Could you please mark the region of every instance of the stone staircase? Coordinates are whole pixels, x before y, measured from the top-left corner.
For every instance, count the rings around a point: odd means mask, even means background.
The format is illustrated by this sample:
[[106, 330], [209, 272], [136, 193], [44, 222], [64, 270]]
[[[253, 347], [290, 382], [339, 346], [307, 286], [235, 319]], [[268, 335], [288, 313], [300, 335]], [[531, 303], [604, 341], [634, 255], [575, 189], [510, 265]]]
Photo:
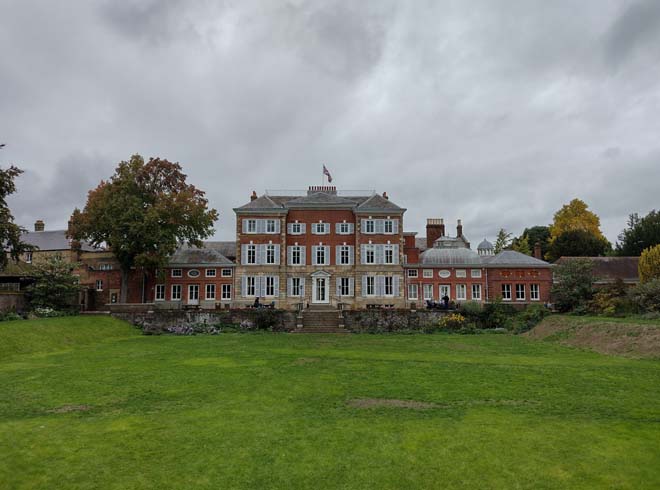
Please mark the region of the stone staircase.
[[338, 309], [326, 306], [321, 307], [313, 306], [300, 312], [298, 316], [298, 328], [294, 331], [297, 333], [348, 333], [345, 329], [343, 323], [343, 317]]

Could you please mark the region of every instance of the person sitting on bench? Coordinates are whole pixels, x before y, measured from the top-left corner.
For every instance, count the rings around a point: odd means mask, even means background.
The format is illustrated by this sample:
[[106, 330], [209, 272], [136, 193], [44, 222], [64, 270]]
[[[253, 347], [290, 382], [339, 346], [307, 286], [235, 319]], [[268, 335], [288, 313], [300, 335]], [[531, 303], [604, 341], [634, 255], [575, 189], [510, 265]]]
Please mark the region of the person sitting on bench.
[[259, 297], [255, 297], [255, 300], [253, 304], [253, 308], [260, 308], [261, 306], [259, 299]]

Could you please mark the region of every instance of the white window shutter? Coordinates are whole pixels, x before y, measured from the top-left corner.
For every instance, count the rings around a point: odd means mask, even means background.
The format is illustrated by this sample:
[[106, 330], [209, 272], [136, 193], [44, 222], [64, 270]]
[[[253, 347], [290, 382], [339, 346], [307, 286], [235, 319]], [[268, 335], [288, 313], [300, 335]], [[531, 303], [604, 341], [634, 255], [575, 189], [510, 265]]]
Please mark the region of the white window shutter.
[[265, 297], [266, 289], [266, 277], [264, 276], [260, 276], [257, 278], [258, 282], [258, 287], [257, 291], [260, 292], [257, 294], [261, 297]]
[[288, 234], [292, 234], [293, 232], [293, 225], [292, 223], [288, 223], [287, 226], [287, 232]]
[[276, 265], [280, 265], [280, 246], [281, 245], [277, 244], [275, 246], [275, 263]]
[[354, 279], [355, 278], [351, 277], [349, 279], [349, 296], [353, 297], [355, 293], [354, 292]]
[[301, 246], [300, 249], [300, 257], [301, 265], [306, 265], [306, 246]]
[[306, 223], [301, 223], [300, 228], [302, 234], [305, 234], [306, 232]]
[[367, 296], [367, 275], [363, 275], [361, 279], [362, 285], [362, 296], [365, 297]]
[[361, 219], [361, 231], [362, 233], [366, 233], [366, 219]]
[[281, 230], [281, 223], [279, 217], [275, 222], [275, 232], [279, 234]]
[[336, 277], [336, 296], [339, 297], [341, 296], [341, 279], [340, 277]]
[[400, 280], [400, 276], [398, 275], [394, 275], [393, 278], [393, 295], [396, 297], [400, 296], [399, 289]]
[[242, 265], [246, 265], [248, 263], [247, 260], [247, 245], [241, 245], [241, 263]]
[[349, 265], [354, 265], [354, 246], [349, 246]]
[[246, 297], [247, 295], [247, 276], [242, 276], [241, 279], [241, 295], [242, 297]]
[[312, 255], [312, 265], [317, 265], [317, 246], [313, 246], [311, 247]]
[[325, 234], [330, 234], [330, 223], [325, 223]]
[[385, 284], [385, 276], [381, 275], [377, 276], [376, 277], [376, 296], [380, 297], [384, 296]]
[[341, 263], [341, 247], [342, 246], [338, 245], [336, 246], [335, 247], [335, 265], [340, 265]]
[[393, 251], [393, 263], [395, 264], [399, 264], [399, 245], [395, 245], [392, 247]]
[[273, 276], [274, 278], [274, 295], [275, 297], [279, 297], [280, 293], [279, 282], [279, 275]]
[[265, 246], [264, 244], [260, 244], [256, 246], [256, 259], [257, 264], [261, 265], [265, 263]]
[[393, 221], [393, 225], [392, 227], [394, 235], [399, 233], [399, 221], [398, 219], [394, 219]]
[[287, 246], [287, 265], [292, 265], [292, 255], [293, 247], [291, 246]]
[[384, 246], [383, 244], [379, 244], [375, 246], [375, 263], [378, 264], [383, 264], [384, 262]]
[[247, 233], [247, 228], [248, 220], [244, 218], [242, 220], [242, 231], [243, 233]]
[[378, 220], [373, 220], [375, 221], [374, 225], [375, 233], [378, 234], [383, 234], [384, 232], [384, 220], [380, 219], [376, 219]]
[[361, 264], [366, 264], [366, 250], [367, 246], [363, 244], [361, 246]]
[[325, 252], [324, 256], [325, 260], [325, 264], [323, 265], [330, 265], [330, 255], [331, 247], [329, 246], [325, 246]]
[[287, 297], [291, 297], [292, 295], [292, 286], [293, 278], [289, 277], [287, 279]]
[[340, 233], [340, 229], [341, 223], [336, 223], [335, 226], [335, 233], [338, 234]]
[[301, 297], [305, 298], [305, 278], [301, 278], [300, 283], [300, 293]]

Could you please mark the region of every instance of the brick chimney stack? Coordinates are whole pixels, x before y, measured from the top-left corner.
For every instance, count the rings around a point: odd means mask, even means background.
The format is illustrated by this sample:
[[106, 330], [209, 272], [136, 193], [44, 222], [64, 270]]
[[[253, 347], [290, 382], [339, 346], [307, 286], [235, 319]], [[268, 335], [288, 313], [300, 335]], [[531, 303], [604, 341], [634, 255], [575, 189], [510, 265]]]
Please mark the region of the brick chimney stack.
[[258, 197], [256, 193], [257, 192], [253, 190], [251, 196], [250, 195], [250, 200], [253, 201], [257, 199]]
[[457, 224], [457, 237], [459, 237], [459, 238], [463, 236], [463, 231], [462, 220], [460, 219], [458, 219]]
[[434, 218], [427, 219], [426, 232], [427, 248], [432, 248], [435, 241], [439, 238], [445, 235], [445, 231], [444, 220], [441, 218], [438, 219]]
[[36, 221], [34, 225], [34, 231], [37, 232], [44, 231], [45, 229], [45, 224], [43, 220], [40, 219]]
[[538, 259], [541, 260], [543, 260], [542, 254], [542, 250], [541, 243], [537, 241], [534, 246], [533, 256]]

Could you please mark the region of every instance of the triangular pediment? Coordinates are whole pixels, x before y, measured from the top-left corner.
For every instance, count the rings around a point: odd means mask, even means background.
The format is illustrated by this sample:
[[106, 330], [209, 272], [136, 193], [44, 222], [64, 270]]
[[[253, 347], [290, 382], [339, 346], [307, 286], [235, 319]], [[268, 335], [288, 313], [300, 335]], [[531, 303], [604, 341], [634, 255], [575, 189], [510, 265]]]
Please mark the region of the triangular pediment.
[[321, 270], [319, 271], [317, 271], [311, 274], [311, 277], [330, 277], [331, 275], [331, 274], [325, 271]]

